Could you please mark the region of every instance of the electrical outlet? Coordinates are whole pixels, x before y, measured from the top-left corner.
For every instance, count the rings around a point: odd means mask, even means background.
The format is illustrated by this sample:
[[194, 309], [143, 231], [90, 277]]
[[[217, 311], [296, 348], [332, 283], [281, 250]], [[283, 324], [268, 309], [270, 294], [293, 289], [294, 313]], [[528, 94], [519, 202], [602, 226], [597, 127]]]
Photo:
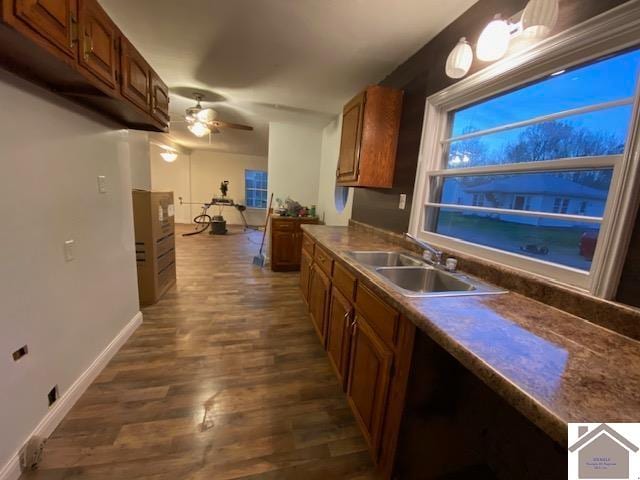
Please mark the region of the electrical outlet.
[[98, 185], [98, 189], [99, 193], [107, 193], [106, 176], [101, 175], [97, 177]]
[[400, 194], [399, 206], [398, 207], [399, 209], [404, 210], [406, 206], [407, 195], [405, 194]]
[[68, 263], [74, 260], [74, 240], [68, 240], [64, 242], [64, 251], [65, 259]]

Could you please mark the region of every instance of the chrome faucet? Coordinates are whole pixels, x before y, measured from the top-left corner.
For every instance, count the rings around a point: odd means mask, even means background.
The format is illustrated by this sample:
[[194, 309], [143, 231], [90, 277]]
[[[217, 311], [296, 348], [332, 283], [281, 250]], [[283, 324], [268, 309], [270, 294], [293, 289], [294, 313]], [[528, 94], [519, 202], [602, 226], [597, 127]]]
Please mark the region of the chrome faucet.
[[441, 266], [443, 265], [443, 252], [437, 249], [431, 245], [424, 241], [423, 241], [408, 233], [404, 233], [406, 238], [422, 248], [432, 254], [434, 258], [433, 263], [434, 265]]

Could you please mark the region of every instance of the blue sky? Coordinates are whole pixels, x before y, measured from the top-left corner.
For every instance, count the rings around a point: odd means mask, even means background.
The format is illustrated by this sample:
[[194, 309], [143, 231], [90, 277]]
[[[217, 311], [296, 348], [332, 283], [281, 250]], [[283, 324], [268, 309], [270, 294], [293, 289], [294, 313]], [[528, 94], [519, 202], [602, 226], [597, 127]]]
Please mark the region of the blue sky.
[[[481, 130], [561, 111], [625, 98], [633, 96], [640, 67], [640, 50], [634, 50], [593, 64], [571, 70], [559, 75], [547, 78], [531, 85], [459, 111], [455, 113], [452, 131], [452, 136], [457, 136], [468, 130]], [[575, 119], [580, 125], [590, 129], [611, 133], [623, 139], [626, 135], [631, 108], [624, 107], [615, 109], [596, 112]]]

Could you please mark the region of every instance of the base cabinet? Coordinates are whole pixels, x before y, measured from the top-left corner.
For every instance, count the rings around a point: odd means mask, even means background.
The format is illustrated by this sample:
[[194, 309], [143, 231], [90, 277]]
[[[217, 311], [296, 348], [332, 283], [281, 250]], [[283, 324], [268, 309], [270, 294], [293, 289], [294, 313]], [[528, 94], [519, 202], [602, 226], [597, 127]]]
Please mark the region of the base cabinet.
[[349, 355], [351, 344], [351, 339], [352, 323], [354, 319], [354, 311], [353, 306], [349, 300], [334, 286], [331, 291], [331, 296], [329, 308], [326, 344], [326, 349], [331, 363], [343, 388], [346, 388], [346, 383], [349, 366]]
[[404, 409], [406, 388], [413, 351], [415, 326], [360, 282], [344, 263], [334, 258], [331, 252], [322, 245], [316, 245], [311, 237], [305, 233], [303, 239], [300, 283], [303, 295], [307, 295], [311, 320], [338, 378], [346, 393], [348, 403], [368, 445], [373, 459], [382, 477], [386, 479], [392, 479], [400, 426]]
[[362, 316], [356, 315], [354, 323], [347, 392], [349, 402], [356, 417], [375, 460], [377, 461], [380, 447], [382, 427], [386, 411], [386, 402], [389, 391], [393, 358], [393, 351], [386, 346]]
[[320, 339], [324, 346], [326, 339], [326, 319], [329, 303], [330, 287], [330, 281], [326, 274], [314, 265], [311, 270], [309, 286], [309, 309], [312, 322]]
[[300, 279], [300, 285], [303, 296], [305, 303], [309, 304], [309, 290], [311, 270], [312, 258], [307, 252], [303, 250], [301, 255], [300, 272], [301, 270]]

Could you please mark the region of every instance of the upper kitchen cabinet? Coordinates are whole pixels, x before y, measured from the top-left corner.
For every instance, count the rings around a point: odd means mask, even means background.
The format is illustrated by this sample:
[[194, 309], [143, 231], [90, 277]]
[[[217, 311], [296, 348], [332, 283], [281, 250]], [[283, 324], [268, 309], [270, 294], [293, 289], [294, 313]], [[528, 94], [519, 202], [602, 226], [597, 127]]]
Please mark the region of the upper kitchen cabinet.
[[169, 97], [168, 88], [110, 18], [96, 0], [0, 0], [0, 65], [10, 71], [98, 112], [125, 127], [143, 130], [167, 132], [169, 117], [168, 111]]
[[122, 52], [121, 58], [122, 64], [122, 80], [121, 91], [123, 96], [144, 110], [150, 109], [151, 91], [151, 69], [148, 63], [129, 41], [123, 39], [121, 44]]
[[80, 52], [79, 59], [80, 65], [102, 82], [110, 89], [117, 91], [118, 84], [119, 52], [120, 35], [117, 28], [96, 0], [79, 0], [79, 20]]
[[338, 185], [356, 187], [391, 188], [393, 184], [395, 162], [403, 95], [402, 91], [382, 86], [371, 86], [351, 100], [343, 109], [341, 142], [336, 176]]
[[156, 73], [152, 71], [151, 74], [151, 107], [153, 116], [161, 122], [168, 123], [170, 118], [169, 113], [169, 102], [170, 104], [169, 90], [166, 85]]
[[[36, 32], [70, 58], [75, 60], [77, 49], [76, 35], [77, 29], [77, 0], [15, 0], [15, 18], [21, 21]], [[12, 2], [3, 2], [8, 5]]]

